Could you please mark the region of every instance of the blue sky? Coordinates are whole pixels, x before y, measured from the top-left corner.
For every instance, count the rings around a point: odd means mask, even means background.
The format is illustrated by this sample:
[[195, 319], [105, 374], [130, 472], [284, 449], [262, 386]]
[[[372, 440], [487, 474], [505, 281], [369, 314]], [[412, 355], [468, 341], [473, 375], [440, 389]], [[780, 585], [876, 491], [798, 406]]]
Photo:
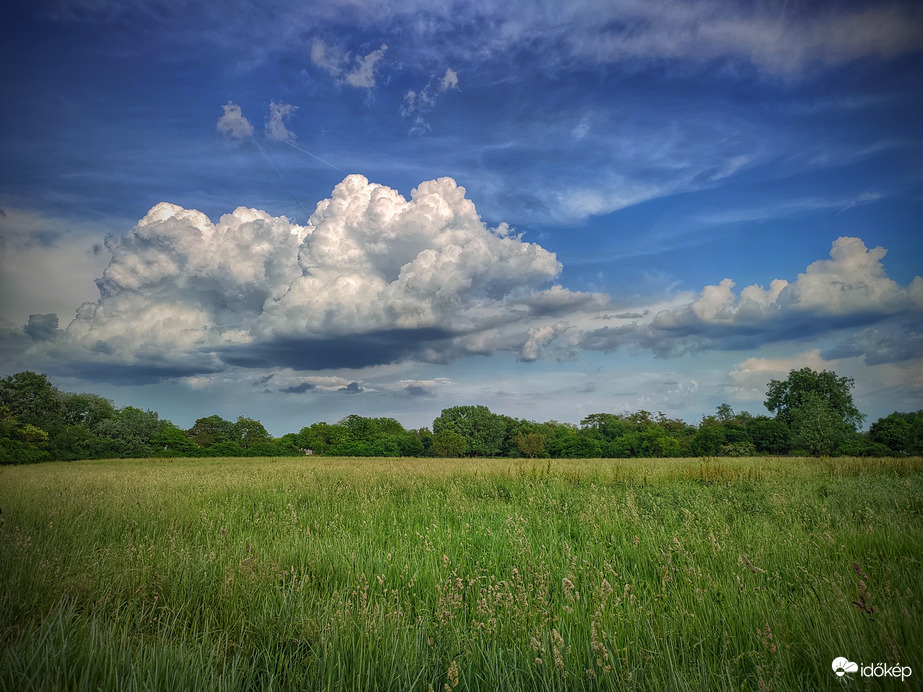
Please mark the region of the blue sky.
[[62, 389], [99, 392], [122, 404], [146, 406], [187, 427], [198, 415], [253, 416], [277, 434], [351, 413], [394, 416], [409, 426], [427, 425], [447, 405], [478, 403], [516, 417], [574, 421], [594, 412], [659, 411], [695, 422], [721, 402], [760, 414], [766, 383], [797, 367], [827, 368], [856, 379], [855, 402], [873, 420], [894, 410], [923, 409], [923, 227], [923, 89], [923, 10], [916, 2], [573, 2], [516, 4], [500, 2], [127, 2], [60, 0], [7, 3], [0, 12], [0, 161], [0, 343], [4, 375], [27, 368], [48, 373]]

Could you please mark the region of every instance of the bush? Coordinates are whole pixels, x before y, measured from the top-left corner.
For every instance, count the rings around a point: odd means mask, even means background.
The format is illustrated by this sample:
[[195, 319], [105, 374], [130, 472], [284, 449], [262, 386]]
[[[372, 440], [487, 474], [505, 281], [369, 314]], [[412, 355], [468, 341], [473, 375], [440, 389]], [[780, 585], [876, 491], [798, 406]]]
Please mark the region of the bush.
[[730, 457], [750, 457], [756, 455], [756, 447], [752, 442], [746, 441], [742, 441], [740, 442], [734, 442], [723, 445], [721, 451], [722, 455]]

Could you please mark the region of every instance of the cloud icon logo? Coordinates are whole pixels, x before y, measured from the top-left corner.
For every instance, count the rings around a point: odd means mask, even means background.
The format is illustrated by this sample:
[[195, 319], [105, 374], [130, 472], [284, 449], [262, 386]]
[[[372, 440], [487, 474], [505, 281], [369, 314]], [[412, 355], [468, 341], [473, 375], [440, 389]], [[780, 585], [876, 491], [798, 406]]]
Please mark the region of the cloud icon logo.
[[838, 677], [842, 677], [847, 673], [857, 673], [859, 668], [858, 664], [849, 661], [844, 657], [838, 657], [833, 660], [832, 665], [833, 670]]

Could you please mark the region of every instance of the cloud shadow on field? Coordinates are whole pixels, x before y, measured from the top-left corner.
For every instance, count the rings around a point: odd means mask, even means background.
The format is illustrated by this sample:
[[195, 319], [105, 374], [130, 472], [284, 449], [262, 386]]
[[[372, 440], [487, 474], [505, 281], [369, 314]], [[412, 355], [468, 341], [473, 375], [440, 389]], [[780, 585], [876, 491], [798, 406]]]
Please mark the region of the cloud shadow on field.
[[216, 349], [214, 353], [229, 365], [248, 368], [277, 367], [289, 367], [295, 370], [308, 371], [349, 368], [356, 369], [393, 363], [404, 360], [419, 359], [426, 349], [437, 347], [455, 336], [451, 331], [433, 327], [429, 328], [381, 330], [352, 335], [319, 339], [291, 337], [278, 337], [268, 342]]

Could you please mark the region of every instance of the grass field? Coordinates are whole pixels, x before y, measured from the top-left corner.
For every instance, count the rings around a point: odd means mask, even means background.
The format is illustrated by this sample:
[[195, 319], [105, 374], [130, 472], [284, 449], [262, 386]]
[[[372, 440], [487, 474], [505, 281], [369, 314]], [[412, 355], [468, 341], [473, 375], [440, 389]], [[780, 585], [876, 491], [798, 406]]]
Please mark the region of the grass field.
[[[0, 689], [369, 690], [621, 689], [686, 690], [920, 689], [923, 658], [923, 459], [536, 460], [350, 459], [267, 459], [122, 460], [41, 464], [0, 468]], [[858, 663], [899, 663], [914, 670], [909, 679], [836, 678], [830, 662], [840, 655]]]

